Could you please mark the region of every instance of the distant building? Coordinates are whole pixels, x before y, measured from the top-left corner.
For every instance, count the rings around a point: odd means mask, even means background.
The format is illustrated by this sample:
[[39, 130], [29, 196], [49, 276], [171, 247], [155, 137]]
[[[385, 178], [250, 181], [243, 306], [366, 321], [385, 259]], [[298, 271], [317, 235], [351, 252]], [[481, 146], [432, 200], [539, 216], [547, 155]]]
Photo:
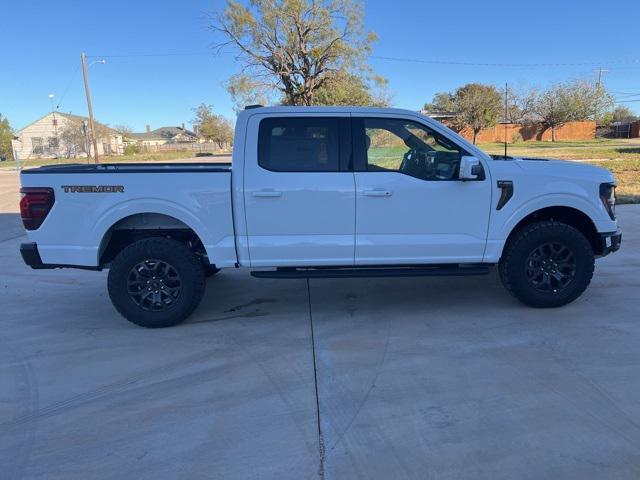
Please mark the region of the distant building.
[[[16, 132], [15, 147], [20, 159], [25, 160], [37, 158], [62, 158], [85, 157], [93, 154], [93, 146], [89, 143], [88, 130], [88, 121], [86, 117], [59, 112], [51, 112]], [[123, 153], [124, 147], [122, 135], [116, 131], [104, 125], [96, 123], [98, 155], [118, 155]]]
[[441, 122], [444, 120], [453, 120], [457, 115], [453, 112], [436, 111], [421, 109], [420, 113]]
[[182, 126], [166, 126], [151, 130], [149, 125], [146, 126], [146, 131], [141, 133], [133, 133], [128, 136], [130, 140], [132, 140], [141, 145], [146, 146], [152, 146], [179, 143], [193, 143], [198, 141], [198, 137], [196, 133], [185, 128], [183, 123]]

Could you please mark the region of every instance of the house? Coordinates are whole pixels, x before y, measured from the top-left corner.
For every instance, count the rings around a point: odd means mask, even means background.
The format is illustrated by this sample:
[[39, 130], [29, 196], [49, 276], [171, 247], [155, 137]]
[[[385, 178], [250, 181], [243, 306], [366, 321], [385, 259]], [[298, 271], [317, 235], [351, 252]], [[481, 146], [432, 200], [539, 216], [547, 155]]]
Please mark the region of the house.
[[[85, 157], [93, 154], [93, 145], [90, 145], [88, 131], [88, 118], [67, 113], [53, 111], [17, 131], [14, 143], [15, 149], [20, 159], [24, 160], [36, 158], [60, 158]], [[122, 135], [110, 128], [96, 122], [98, 155], [118, 155], [123, 153], [124, 147]]]
[[453, 120], [457, 115], [453, 112], [440, 111], [420, 109], [420, 113], [436, 120], [442, 122], [446, 120]]
[[142, 146], [154, 146], [167, 144], [184, 143], [193, 143], [198, 141], [198, 137], [197, 134], [185, 128], [183, 123], [182, 126], [166, 126], [151, 130], [149, 125], [146, 126], [146, 131], [141, 133], [131, 133], [130, 138]]

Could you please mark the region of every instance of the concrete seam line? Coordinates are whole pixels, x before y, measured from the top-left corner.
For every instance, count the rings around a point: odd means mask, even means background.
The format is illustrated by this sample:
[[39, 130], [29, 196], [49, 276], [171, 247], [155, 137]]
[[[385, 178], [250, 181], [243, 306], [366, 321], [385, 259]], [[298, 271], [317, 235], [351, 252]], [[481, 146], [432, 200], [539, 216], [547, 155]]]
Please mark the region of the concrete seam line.
[[23, 233], [12, 237], [1, 240], [0, 239], [0, 244], [3, 243], [25, 236], [25, 233]]
[[316, 415], [318, 439], [319, 451], [319, 465], [318, 474], [321, 479], [324, 479], [325, 475], [324, 467], [325, 461], [325, 451], [324, 440], [322, 432], [319, 401], [316, 357], [314, 328], [312, 310], [310, 284], [309, 277], [306, 280], [307, 285], [308, 303], [312, 349], [315, 391], [316, 409]]

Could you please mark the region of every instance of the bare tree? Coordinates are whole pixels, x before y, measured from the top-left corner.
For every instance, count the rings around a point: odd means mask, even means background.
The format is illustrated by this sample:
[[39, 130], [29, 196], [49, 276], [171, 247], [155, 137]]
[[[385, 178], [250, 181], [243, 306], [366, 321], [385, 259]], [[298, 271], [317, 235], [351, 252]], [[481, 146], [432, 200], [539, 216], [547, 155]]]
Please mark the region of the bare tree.
[[[58, 132], [59, 141], [61, 146], [64, 150], [64, 155], [68, 158], [75, 157], [83, 153], [88, 154], [88, 140], [87, 133], [88, 125], [84, 124], [83, 120], [79, 118], [69, 117], [65, 117], [62, 126]], [[108, 138], [112, 135], [112, 130], [104, 125], [94, 122], [96, 136], [97, 142]]]
[[228, 0], [224, 12], [216, 16], [211, 29], [222, 34], [225, 40], [215, 45], [218, 50], [226, 46], [234, 47], [243, 66], [242, 73], [233, 77], [230, 91], [237, 99], [250, 91], [259, 91], [267, 96], [275, 90], [281, 94], [283, 103], [293, 105], [313, 105], [319, 90], [340, 71], [352, 74], [369, 71], [365, 61], [375, 38], [375, 34], [364, 30], [362, 4], [356, 0], [253, 0], [246, 7], [235, 0]]
[[123, 124], [116, 124], [118, 125], [114, 125], [113, 129], [117, 132], [124, 137], [130, 137], [133, 132], [133, 130], [129, 125]]
[[503, 104], [500, 120], [507, 123], [528, 123], [532, 120], [531, 117], [533, 113], [533, 106], [536, 99], [537, 91], [521, 84], [519, 87], [508, 86], [506, 93], [507, 106], [506, 111], [504, 110], [505, 89], [503, 88], [500, 93]]

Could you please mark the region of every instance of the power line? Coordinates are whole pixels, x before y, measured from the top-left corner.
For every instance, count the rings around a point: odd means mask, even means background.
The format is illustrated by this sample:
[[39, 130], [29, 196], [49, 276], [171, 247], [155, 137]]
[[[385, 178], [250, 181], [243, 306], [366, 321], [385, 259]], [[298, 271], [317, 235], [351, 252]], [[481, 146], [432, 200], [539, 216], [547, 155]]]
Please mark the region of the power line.
[[56, 105], [55, 109], [58, 110], [70, 88], [80, 68], [80, 65], [77, 65], [70, 79], [59, 100]]
[[173, 52], [171, 53], [149, 53], [127, 54], [96, 55], [87, 55], [87, 58], [125, 58], [148, 57], [166, 57], [189, 56], [196, 56], [215, 55], [211, 52]]
[[[370, 59], [400, 62], [419, 63], [439, 65], [466, 66], [507, 67], [548, 67], [571, 66], [590, 66], [613, 65], [636, 65], [640, 66], [640, 59], [599, 61], [591, 62], [550, 62], [528, 63], [492, 62], [470, 62], [428, 59], [372, 55]], [[194, 51], [190, 52], [161, 52], [139, 53], [131, 53], [100, 55], [88, 55], [87, 58], [125, 58], [148, 57], [168, 57], [191, 56], [200, 56], [217, 55], [210, 51]]]
[[379, 56], [372, 56], [369, 58], [384, 60], [405, 62], [446, 65], [475, 66], [504, 67], [547, 67], [570, 66], [594, 66], [618, 64], [640, 64], [640, 60], [636, 59], [632, 60], [617, 60], [593, 62], [566, 62], [544, 63], [509, 63], [503, 62], [499, 63], [481, 62], [462, 62], [456, 61], [434, 60], [410, 58]]
[[640, 93], [628, 93], [612, 91], [611, 93], [613, 93], [621, 97], [631, 97], [640, 96]]

